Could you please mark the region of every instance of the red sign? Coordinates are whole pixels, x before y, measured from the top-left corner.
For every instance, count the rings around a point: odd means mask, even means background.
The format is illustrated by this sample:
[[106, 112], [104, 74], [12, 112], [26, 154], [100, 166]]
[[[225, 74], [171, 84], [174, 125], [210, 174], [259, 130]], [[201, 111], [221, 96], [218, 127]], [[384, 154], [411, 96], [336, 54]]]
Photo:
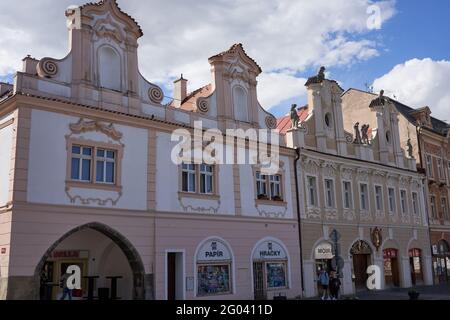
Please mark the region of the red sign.
[[413, 248], [415, 249], [410, 249], [409, 252], [409, 256], [412, 257], [421, 257], [421, 249]]
[[386, 249], [384, 250], [383, 251], [383, 255], [384, 259], [398, 258], [397, 257], [397, 249]]
[[52, 253], [52, 257], [55, 258], [79, 258], [80, 256], [80, 251], [78, 250], [64, 250], [62, 251], [53, 251]]

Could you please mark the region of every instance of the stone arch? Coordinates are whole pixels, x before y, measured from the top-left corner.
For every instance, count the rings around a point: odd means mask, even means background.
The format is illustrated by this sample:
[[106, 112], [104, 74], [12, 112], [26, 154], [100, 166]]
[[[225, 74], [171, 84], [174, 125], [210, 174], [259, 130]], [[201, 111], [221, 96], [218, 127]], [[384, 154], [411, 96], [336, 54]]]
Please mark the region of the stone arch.
[[376, 248], [372, 245], [370, 241], [364, 239], [358, 238], [353, 241], [352, 241], [350, 246], [348, 250], [348, 259], [351, 260], [352, 258], [352, 252], [354, 248], [358, 243], [358, 242], [362, 242], [366, 244], [370, 250], [370, 255], [374, 256], [376, 252]]
[[96, 222], [89, 223], [79, 226], [67, 232], [49, 247], [40, 260], [35, 269], [34, 275], [37, 280], [39, 278], [45, 263], [57, 246], [70, 236], [80, 231], [87, 229], [91, 229], [96, 231], [111, 239], [123, 252], [127, 259], [133, 274], [133, 299], [139, 299], [137, 300], [145, 299], [145, 269], [143, 263], [139, 254], [135, 248], [128, 239], [115, 230], [104, 224]]
[[[383, 250], [390, 248], [397, 249], [400, 254], [403, 255], [405, 254], [404, 249], [403, 251], [398, 241], [394, 239], [388, 238], [384, 240], [381, 246], [381, 251], [379, 252], [383, 252]], [[406, 252], [407, 254], [407, 251]]]

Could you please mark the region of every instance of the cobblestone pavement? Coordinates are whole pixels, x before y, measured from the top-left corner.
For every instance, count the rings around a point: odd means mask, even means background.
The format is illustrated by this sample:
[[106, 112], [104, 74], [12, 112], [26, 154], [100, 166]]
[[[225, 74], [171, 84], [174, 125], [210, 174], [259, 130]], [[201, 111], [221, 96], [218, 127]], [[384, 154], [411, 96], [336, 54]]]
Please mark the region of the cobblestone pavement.
[[[403, 288], [394, 288], [386, 290], [378, 291], [366, 291], [357, 293], [356, 297], [361, 300], [409, 300], [408, 291], [411, 289]], [[450, 285], [438, 285], [434, 286], [423, 286], [414, 288], [420, 293], [419, 300], [450, 300]], [[345, 299], [346, 297], [341, 298]]]

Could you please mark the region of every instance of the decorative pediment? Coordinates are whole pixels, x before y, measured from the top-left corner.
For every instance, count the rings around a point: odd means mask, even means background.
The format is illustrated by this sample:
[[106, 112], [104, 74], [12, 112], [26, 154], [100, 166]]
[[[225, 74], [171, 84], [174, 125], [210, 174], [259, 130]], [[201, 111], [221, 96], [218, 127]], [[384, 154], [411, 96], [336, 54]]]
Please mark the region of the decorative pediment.
[[69, 126], [73, 134], [78, 134], [91, 131], [98, 131], [108, 136], [114, 140], [119, 141], [123, 136], [121, 132], [117, 131], [114, 127], [112, 123], [109, 125], [103, 124], [99, 122], [95, 121], [85, 121], [82, 117], [78, 122], [74, 124], [70, 124]]
[[335, 177], [337, 172], [337, 165], [330, 162], [323, 161], [321, 164], [321, 166], [323, 169], [323, 175], [329, 177]]
[[[228, 62], [231, 66], [231, 70], [229, 69], [225, 72], [229, 74], [237, 71], [236, 66], [241, 66], [241, 68], [246, 70], [254, 74], [254, 77], [258, 76], [262, 71], [260, 67], [253, 59], [248, 56], [243, 48], [242, 44], [238, 43], [240, 44], [235, 44], [228, 50], [211, 57], [208, 60], [210, 64], [214, 64], [216, 62]], [[244, 77], [246, 73], [242, 70], [237, 72], [239, 74], [243, 74]]]
[[96, 35], [100, 38], [107, 38], [116, 42], [121, 43], [125, 41], [125, 36], [122, 30], [123, 29], [120, 25], [113, 21], [111, 14], [107, 14], [106, 18], [97, 20], [93, 28]]

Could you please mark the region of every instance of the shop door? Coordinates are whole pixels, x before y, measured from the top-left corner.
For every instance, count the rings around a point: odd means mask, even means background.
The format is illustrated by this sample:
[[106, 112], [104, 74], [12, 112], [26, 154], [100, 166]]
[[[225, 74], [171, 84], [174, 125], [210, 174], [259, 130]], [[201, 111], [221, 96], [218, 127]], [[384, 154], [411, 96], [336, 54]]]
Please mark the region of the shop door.
[[393, 286], [398, 287], [400, 286], [399, 272], [398, 259], [396, 258], [391, 258], [392, 274], [392, 282]]
[[254, 296], [255, 300], [263, 300], [267, 299], [265, 290], [264, 285], [264, 264], [261, 262], [254, 262], [253, 265]]
[[410, 267], [411, 277], [412, 285], [415, 286], [416, 286], [417, 282], [416, 276], [416, 272], [414, 262], [414, 258], [412, 257], [410, 257]]
[[168, 253], [167, 256], [167, 299], [170, 300], [176, 300], [176, 253]]
[[353, 255], [353, 261], [355, 280], [355, 286], [356, 290], [362, 290], [366, 289], [366, 283], [368, 275], [367, 274], [368, 263], [369, 255], [363, 254], [357, 254]]

